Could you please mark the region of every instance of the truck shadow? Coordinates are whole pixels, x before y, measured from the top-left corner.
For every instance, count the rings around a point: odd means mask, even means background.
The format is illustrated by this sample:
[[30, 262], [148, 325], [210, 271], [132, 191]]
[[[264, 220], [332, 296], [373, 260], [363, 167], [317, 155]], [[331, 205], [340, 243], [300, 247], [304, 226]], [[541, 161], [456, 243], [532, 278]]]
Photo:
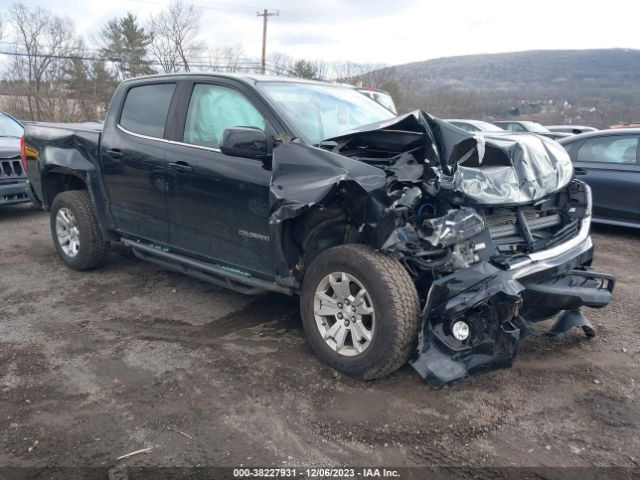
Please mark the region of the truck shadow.
[[7, 221], [18, 218], [25, 217], [32, 217], [44, 211], [31, 203], [26, 204], [11, 205], [5, 206], [0, 206], [0, 221]]
[[591, 232], [595, 234], [608, 235], [613, 235], [625, 237], [628, 239], [640, 239], [640, 228], [635, 228], [602, 224], [598, 224], [592, 223], [591, 228]]

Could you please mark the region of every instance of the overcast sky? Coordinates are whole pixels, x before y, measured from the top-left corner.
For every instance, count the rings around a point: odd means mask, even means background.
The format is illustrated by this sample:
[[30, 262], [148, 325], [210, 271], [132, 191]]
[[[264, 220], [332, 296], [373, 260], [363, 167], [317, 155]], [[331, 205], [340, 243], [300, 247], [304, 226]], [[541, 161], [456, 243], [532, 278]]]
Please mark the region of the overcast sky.
[[[538, 0], [527, 2], [485, 0], [481, 1], [453, 0], [304, 0], [240, 0], [239, 4], [231, 0], [195, 0], [194, 4], [201, 10], [202, 39], [211, 47], [241, 44], [249, 57], [260, 57], [263, 19], [256, 17], [256, 11], [267, 7], [270, 11], [279, 10], [280, 15], [269, 19], [268, 52], [279, 52], [298, 58], [384, 63], [390, 65], [455, 55], [517, 51], [533, 49], [572, 49], [620, 47], [640, 49], [638, 22], [640, 18], [640, 2], [612, 0], [602, 3], [565, 0]], [[79, 33], [91, 43], [91, 39], [106, 21], [130, 11], [145, 19], [168, 4], [170, 0], [26, 0], [24, 4], [44, 6], [73, 20]], [[7, 10], [13, 1], [0, 0], [1, 10]]]

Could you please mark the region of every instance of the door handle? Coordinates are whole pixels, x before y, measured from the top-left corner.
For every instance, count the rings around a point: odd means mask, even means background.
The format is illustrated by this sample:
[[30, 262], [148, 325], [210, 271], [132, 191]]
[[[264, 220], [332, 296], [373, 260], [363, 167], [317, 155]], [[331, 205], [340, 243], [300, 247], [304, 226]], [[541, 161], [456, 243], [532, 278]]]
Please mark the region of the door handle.
[[575, 175], [583, 176], [588, 174], [588, 172], [586, 169], [580, 168], [574, 168], [574, 171]]
[[122, 151], [119, 149], [116, 148], [112, 149], [107, 149], [106, 151], [111, 158], [116, 159], [120, 159], [124, 157], [124, 155]]
[[173, 170], [181, 173], [185, 173], [192, 172], [194, 168], [187, 163], [182, 161], [178, 161], [176, 162], [171, 162], [169, 163], [169, 167]]

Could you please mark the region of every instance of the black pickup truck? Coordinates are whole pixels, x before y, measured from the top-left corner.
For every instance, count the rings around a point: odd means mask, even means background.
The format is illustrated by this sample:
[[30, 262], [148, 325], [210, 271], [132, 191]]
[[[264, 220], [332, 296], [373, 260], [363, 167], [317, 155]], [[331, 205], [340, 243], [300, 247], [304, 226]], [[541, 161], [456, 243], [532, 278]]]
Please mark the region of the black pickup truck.
[[[473, 135], [419, 110], [399, 117], [353, 89], [325, 83], [270, 77], [205, 74], [176, 74], [138, 78], [123, 82], [114, 94], [104, 125], [28, 125], [24, 140], [31, 198], [51, 213], [52, 237], [62, 262], [78, 271], [98, 267], [106, 261], [110, 242], [123, 241], [139, 258], [248, 294], [271, 291], [300, 296], [301, 317], [308, 340], [322, 361], [351, 376], [368, 380], [390, 373], [409, 361], [422, 377], [436, 387], [478, 372], [510, 366], [526, 333], [553, 335], [577, 326], [593, 337], [593, 329], [578, 308], [607, 306], [614, 284], [613, 278], [591, 271], [593, 249], [590, 234], [591, 200], [589, 187], [574, 178], [569, 155], [554, 141], [532, 134], [495, 133]], [[561, 314], [553, 328], [544, 332], [531, 324]]]

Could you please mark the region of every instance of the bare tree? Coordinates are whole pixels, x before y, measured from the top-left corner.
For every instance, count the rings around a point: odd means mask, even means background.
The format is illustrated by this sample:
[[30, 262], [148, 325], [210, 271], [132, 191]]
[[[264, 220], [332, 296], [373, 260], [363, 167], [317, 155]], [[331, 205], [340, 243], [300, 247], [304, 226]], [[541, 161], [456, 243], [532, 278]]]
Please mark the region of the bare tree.
[[179, 56], [171, 41], [162, 35], [154, 35], [153, 40], [150, 46], [151, 55], [155, 58], [163, 72], [167, 73], [180, 71], [180, 61]]
[[56, 118], [60, 112], [55, 111], [64, 105], [64, 100], [54, 101], [60, 92], [51, 95], [60, 85], [63, 64], [71, 54], [74, 48], [74, 28], [70, 20], [54, 15], [49, 11], [40, 7], [30, 8], [22, 4], [14, 4], [9, 11], [9, 22], [16, 34], [13, 59], [10, 66], [9, 77], [18, 84], [23, 86], [23, 93], [26, 97], [28, 108], [28, 115], [31, 120], [39, 120], [45, 117]]
[[167, 9], [150, 18], [149, 29], [153, 37], [151, 45], [151, 52], [165, 72], [190, 71], [190, 64], [195, 55], [203, 49], [202, 43], [198, 41], [200, 13], [193, 4], [179, 0], [175, 0]]
[[104, 60], [88, 60], [90, 53], [84, 49], [83, 43], [79, 41], [78, 50], [79, 55], [70, 60], [65, 70], [66, 86], [75, 106], [74, 117], [83, 120], [94, 120], [104, 118], [107, 107], [117, 83], [114, 77], [107, 69]]
[[316, 80], [328, 80], [330, 73], [330, 64], [322, 60], [317, 60], [312, 62], [316, 71]]
[[292, 68], [294, 63], [293, 58], [285, 54], [277, 52], [270, 54], [267, 58], [267, 69], [272, 73], [276, 75], [287, 75]]
[[394, 78], [394, 70], [385, 66], [384, 64], [374, 63], [360, 63], [348, 61], [334, 62], [329, 65], [330, 77], [340, 82], [360, 86], [365, 86], [379, 88], [385, 83]]
[[357, 82], [359, 77], [365, 70], [362, 64], [350, 61], [340, 61], [331, 63], [331, 76], [336, 80], [343, 83], [353, 83]]
[[209, 56], [209, 65], [215, 70], [229, 72], [234, 73], [232, 72], [246, 71], [250, 69], [254, 66], [257, 68], [259, 67], [259, 62], [248, 59], [241, 44], [234, 44], [236, 45], [221, 47], [217, 47], [211, 50]]

